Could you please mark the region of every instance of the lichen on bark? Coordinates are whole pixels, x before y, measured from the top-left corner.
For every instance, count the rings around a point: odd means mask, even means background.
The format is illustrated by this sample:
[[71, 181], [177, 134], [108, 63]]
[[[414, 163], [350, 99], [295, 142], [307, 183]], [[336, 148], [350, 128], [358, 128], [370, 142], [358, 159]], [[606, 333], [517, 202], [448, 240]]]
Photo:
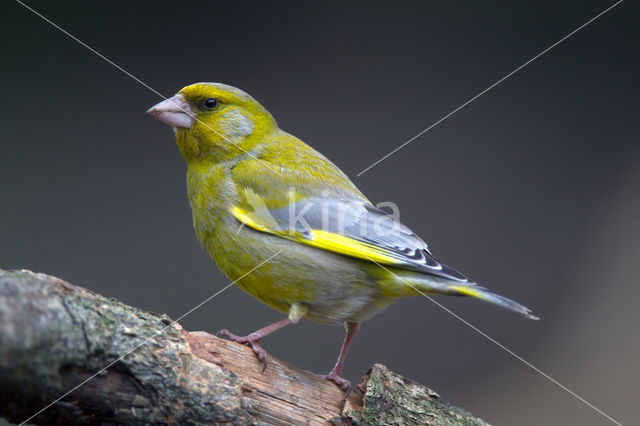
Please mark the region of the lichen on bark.
[[356, 409], [347, 406], [343, 415], [352, 419], [354, 423], [362, 426], [385, 425], [425, 425], [452, 426], [456, 425], [481, 426], [487, 426], [487, 423], [462, 409], [452, 405], [442, 399], [436, 392], [425, 386], [413, 382], [387, 369], [384, 365], [375, 364], [369, 371], [359, 386], [363, 395], [362, 406]]

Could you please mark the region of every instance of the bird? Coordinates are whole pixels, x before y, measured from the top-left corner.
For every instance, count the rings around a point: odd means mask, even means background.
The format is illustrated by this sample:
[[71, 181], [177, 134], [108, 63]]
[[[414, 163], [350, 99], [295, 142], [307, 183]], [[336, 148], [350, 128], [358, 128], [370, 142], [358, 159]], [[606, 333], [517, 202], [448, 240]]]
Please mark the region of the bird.
[[197, 238], [224, 274], [244, 291], [275, 310], [284, 313], [286, 317], [245, 336], [239, 336], [225, 329], [219, 331], [218, 335], [251, 347], [266, 368], [268, 354], [261, 344], [264, 337], [286, 326], [298, 323], [302, 318], [324, 324], [344, 326], [346, 332], [336, 363], [329, 373], [322, 376], [345, 390], [350, 389], [350, 382], [342, 376], [347, 353], [361, 323], [380, 312], [397, 299], [410, 296], [443, 295], [467, 296], [485, 301], [519, 313], [530, 319], [538, 319], [531, 310], [514, 301], [491, 292], [437, 259], [424, 241], [396, 218], [372, 204], [343, 172], [327, 158], [297, 137], [281, 130], [270, 112], [246, 92], [227, 84], [203, 82], [189, 85], [149, 109], [148, 114], [173, 127], [178, 148], [186, 163], [187, 191]]

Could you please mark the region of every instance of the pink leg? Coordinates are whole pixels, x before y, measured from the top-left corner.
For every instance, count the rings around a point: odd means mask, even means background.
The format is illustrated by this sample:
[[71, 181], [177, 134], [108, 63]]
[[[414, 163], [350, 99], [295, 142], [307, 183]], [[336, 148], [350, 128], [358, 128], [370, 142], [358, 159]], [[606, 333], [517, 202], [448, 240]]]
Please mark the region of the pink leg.
[[292, 321], [287, 318], [282, 320], [281, 320], [262, 328], [246, 336], [238, 336], [225, 329], [220, 330], [217, 334], [219, 336], [226, 337], [232, 341], [244, 344], [251, 347], [258, 358], [263, 364], [263, 372], [267, 365], [267, 352], [261, 347], [260, 342], [262, 338], [292, 323]]
[[359, 323], [347, 322], [346, 325], [346, 334], [337, 361], [335, 365], [328, 375], [320, 376], [334, 382], [344, 390], [347, 391], [351, 388], [351, 382], [341, 377], [346, 357], [353, 338], [357, 332], [359, 327]]

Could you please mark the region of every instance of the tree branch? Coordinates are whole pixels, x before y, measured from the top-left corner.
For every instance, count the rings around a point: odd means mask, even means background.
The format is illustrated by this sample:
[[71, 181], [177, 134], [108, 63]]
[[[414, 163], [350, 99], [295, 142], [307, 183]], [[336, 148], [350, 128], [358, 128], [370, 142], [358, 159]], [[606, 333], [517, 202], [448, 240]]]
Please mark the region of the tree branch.
[[272, 357], [265, 372], [250, 348], [201, 332], [188, 332], [167, 317], [132, 307], [53, 277], [28, 271], [0, 271], [0, 416], [12, 422], [22, 422], [89, 378], [84, 384], [31, 419], [28, 423], [44, 425], [109, 424], [145, 425], [152, 424], [254, 424], [371, 425], [375, 424], [486, 425], [483, 421], [441, 400], [435, 392], [391, 372], [379, 364], [374, 365], [357, 389], [345, 401], [344, 394], [337, 386], [310, 373]]

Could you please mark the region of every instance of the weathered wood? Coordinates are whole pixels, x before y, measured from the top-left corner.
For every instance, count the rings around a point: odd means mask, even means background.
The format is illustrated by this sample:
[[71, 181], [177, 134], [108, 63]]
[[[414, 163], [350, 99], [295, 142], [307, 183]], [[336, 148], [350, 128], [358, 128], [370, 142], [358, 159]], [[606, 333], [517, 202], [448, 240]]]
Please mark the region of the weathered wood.
[[165, 316], [148, 312], [99, 295], [50, 276], [24, 271], [0, 271], [0, 416], [12, 422], [22, 422], [87, 379], [91, 379], [30, 420], [31, 424], [54, 425], [106, 424], [146, 425], [237, 424], [315, 425], [342, 424], [375, 425], [379, 424], [484, 425], [483, 421], [443, 401], [432, 391], [395, 374], [376, 363], [358, 387], [346, 400], [343, 392], [334, 384], [273, 357], [265, 371], [248, 347], [201, 332], [188, 332]]
[[[194, 354], [236, 374], [243, 385], [245, 401], [250, 404], [259, 419], [270, 424], [326, 424], [335, 417], [339, 417], [344, 403], [344, 392], [334, 384], [311, 373], [288, 364], [274, 357], [269, 358], [268, 366], [263, 372], [263, 366], [257, 362], [253, 351], [246, 346], [218, 338], [210, 334], [202, 332], [185, 333], [186, 339], [190, 344]], [[355, 393], [349, 396], [356, 402], [358, 398]]]

